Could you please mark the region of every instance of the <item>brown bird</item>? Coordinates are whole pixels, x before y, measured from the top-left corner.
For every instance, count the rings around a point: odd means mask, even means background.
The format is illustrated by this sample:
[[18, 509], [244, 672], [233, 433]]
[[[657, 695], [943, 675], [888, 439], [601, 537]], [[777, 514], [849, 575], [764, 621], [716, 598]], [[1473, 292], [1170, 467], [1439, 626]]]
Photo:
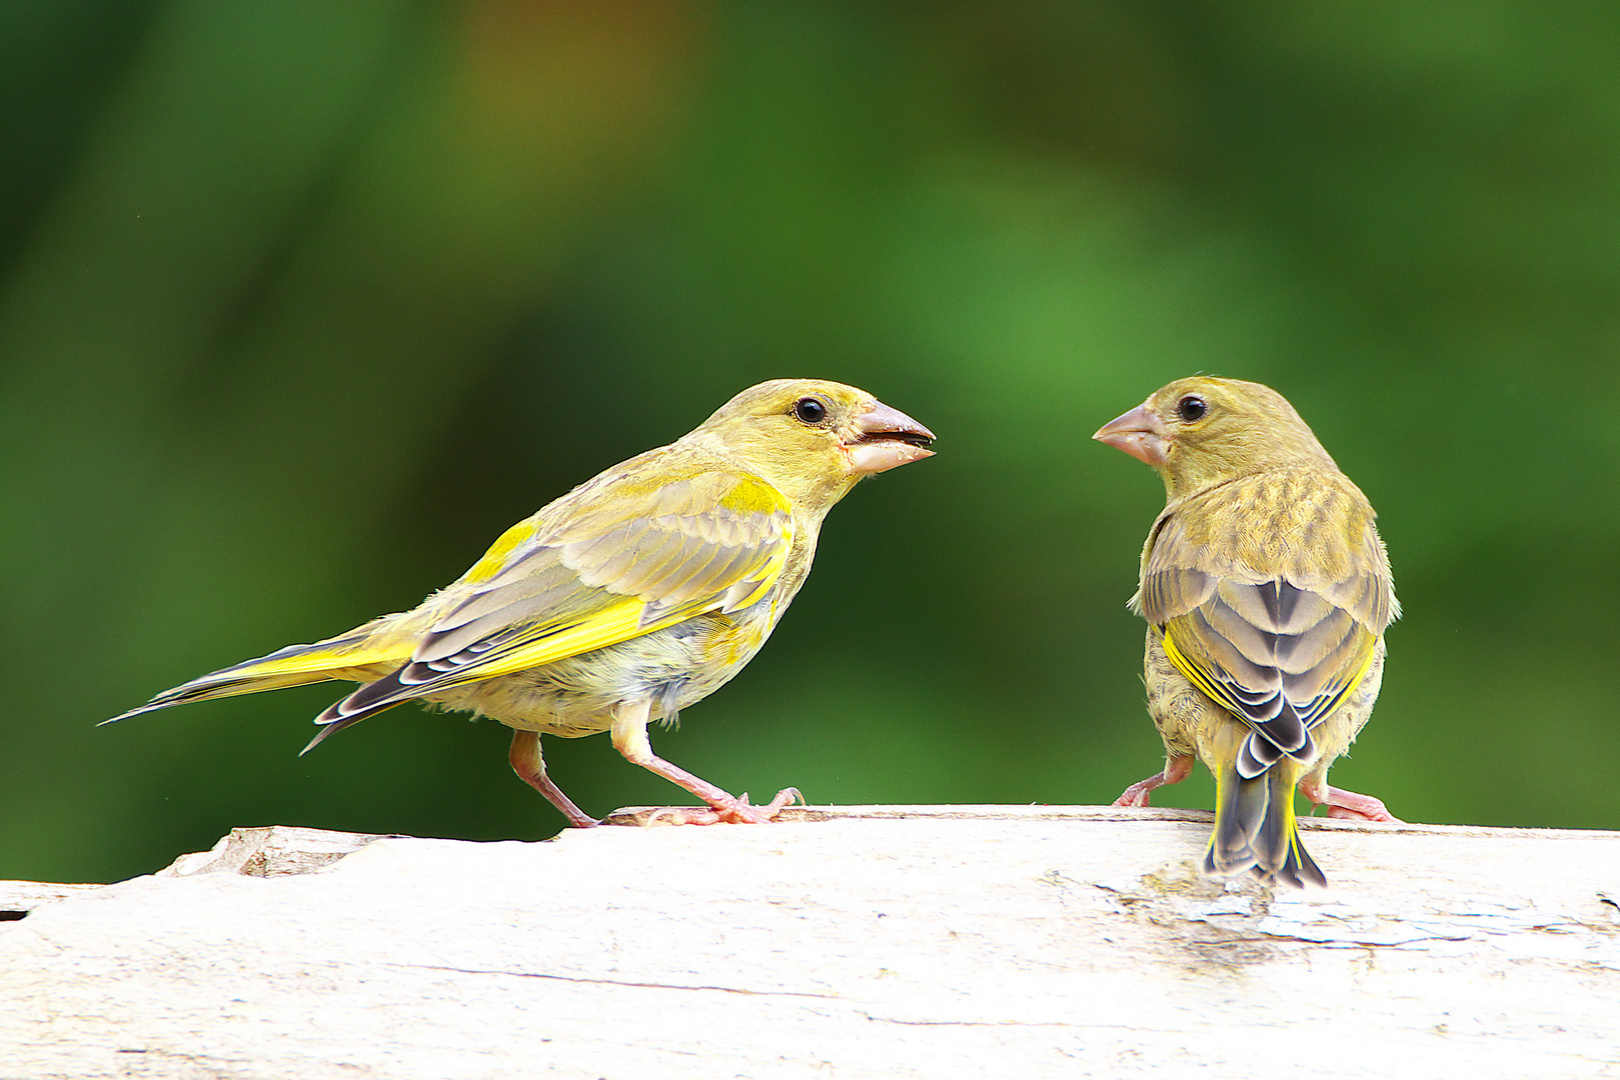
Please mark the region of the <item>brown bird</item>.
[[1389, 563], [1369, 501], [1338, 467], [1288, 401], [1265, 385], [1229, 379], [1195, 377], [1171, 383], [1093, 435], [1156, 468], [1165, 483], [1167, 501], [1143, 547], [1139, 588], [1130, 605], [1149, 622], [1144, 672], [1150, 712], [1167, 750], [1164, 771], [1128, 787], [1114, 805], [1145, 807], [1154, 788], [1186, 779], [1195, 754], [1217, 779], [1216, 821], [1203, 869], [1219, 875], [1249, 869], [1265, 881], [1327, 883], [1299, 839], [1293, 805], [1294, 788], [1333, 817], [1395, 822], [1381, 800], [1328, 786], [1327, 770], [1355, 738], [1371, 714], [1382, 681], [1386, 628], [1399, 614]]
[[709, 809], [675, 812], [670, 820], [696, 824], [767, 821], [799, 793], [789, 788], [759, 808], [653, 754], [646, 731], [649, 721], [675, 722], [679, 710], [705, 697], [736, 675], [768, 638], [810, 571], [820, 526], [827, 512], [864, 477], [930, 456], [931, 431], [853, 386], [801, 378], [764, 383], [740, 393], [688, 435], [606, 470], [508, 530], [462, 577], [409, 611], [382, 617], [313, 645], [294, 645], [174, 687], [114, 721], [168, 706], [335, 679], [363, 683], [315, 719], [323, 728], [304, 752], [339, 730], [410, 700], [486, 716], [512, 727], [511, 767], [579, 828], [596, 824], [547, 777], [539, 735], [574, 738], [608, 730], [620, 754], [699, 797]]

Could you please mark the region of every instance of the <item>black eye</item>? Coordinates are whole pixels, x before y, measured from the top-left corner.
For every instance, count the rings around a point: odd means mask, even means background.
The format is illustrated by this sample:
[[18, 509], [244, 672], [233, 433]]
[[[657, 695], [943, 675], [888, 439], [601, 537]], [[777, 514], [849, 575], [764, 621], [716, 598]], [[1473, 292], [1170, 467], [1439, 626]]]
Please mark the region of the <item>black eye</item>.
[[793, 415], [803, 423], [811, 425], [819, 424], [825, 420], [828, 411], [825, 403], [816, 397], [806, 397], [798, 400], [793, 407]]
[[1178, 416], [1183, 422], [1192, 423], [1202, 418], [1208, 411], [1207, 403], [1201, 398], [1193, 394], [1182, 398], [1177, 404], [1176, 411]]

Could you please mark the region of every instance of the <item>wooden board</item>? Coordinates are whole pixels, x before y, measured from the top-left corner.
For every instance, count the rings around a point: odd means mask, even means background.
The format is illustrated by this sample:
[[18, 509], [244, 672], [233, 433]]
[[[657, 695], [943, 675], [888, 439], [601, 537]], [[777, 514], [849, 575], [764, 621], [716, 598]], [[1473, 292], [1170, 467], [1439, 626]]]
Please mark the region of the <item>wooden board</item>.
[[1197, 875], [1209, 817], [1195, 812], [1077, 807], [817, 807], [776, 826], [572, 829], [550, 843], [475, 843], [288, 830], [246, 830], [163, 873], [89, 891], [41, 892], [27, 917], [0, 924], [0, 1078], [194, 1077], [277, 1080], [371, 1077], [474, 1080], [511, 1076], [671, 1080], [740, 1077], [916, 1078], [1131, 1077], [1620, 1077], [1620, 833], [1306, 823], [1308, 845], [1334, 884], [1306, 893]]

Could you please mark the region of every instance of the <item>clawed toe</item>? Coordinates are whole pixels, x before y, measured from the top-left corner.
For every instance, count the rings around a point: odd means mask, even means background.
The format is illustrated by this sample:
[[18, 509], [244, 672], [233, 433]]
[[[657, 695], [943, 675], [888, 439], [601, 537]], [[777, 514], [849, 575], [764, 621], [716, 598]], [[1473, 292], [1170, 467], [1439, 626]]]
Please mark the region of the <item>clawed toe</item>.
[[1131, 785], [1114, 801], [1113, 806], [1127, 808], [1146, 808], [1150, 806], [1151, 792], [1159, 787], [1181, 782], [1190, 774], [1193, 758], [1187, 754], [1169, 757], [1163, 771]]
[[795, 788], [787, 788], [778, 792], [770, 803], [757, 807], [750, 804], [749, 797], [745, 792], [731, 807], [714, 807], [720, 821], [733, 824], [765, 824], [774, 821], [783, 809], [796, 803], [805, 803], [801, 793]]
[[1375, 808], [1359, 808], [1336, 805], [1329, 806], [1325, 816], [1329, 818], [1369, 822], [1404, 824], [1402, 820], [1393, 816], [1380, 804]]
[[779, 792], [770, 803], [762, 806], [753, 806], [746, 793], [729, 803], [702, 808], [670, 807], [658, 809], [647, 816], [643, 822], [644, 826], [736, 824], [766, 824], [774, 821], [783, 809], [796, 803], [803, 804], [804, 800], [797, 788], [786, 788]]
[[724, 820], [721, 812], [711, 808], [666, 807], [654, 811], [645, 818], [642, 824], [646, 827], [662, 826], [707, 825], [718, 823]]
[[[806, 801], [797, 788], [789, 787], [779, 791], [773, 799], [764, 809], [768, 810], [773, 818], [783, 809], [794, 804], [804, 805]], [[746, 802], [747, 798], [746, 793], [742, 800]]]
[[1118, 797], [1111, 805], [1115, 807], [1134, 808], [1145, 808], [1150, 806], [1150, 794], [1152, 787], [1145, 781], [1134, 784]]

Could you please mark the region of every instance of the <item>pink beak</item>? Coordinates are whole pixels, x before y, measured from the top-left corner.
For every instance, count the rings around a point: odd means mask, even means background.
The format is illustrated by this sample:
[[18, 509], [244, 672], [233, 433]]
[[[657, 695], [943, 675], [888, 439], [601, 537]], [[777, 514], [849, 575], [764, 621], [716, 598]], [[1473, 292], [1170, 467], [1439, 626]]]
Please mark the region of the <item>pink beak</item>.
[[931, 456], [935, 453], [927, 447], [935, 438], [931, 431], [904, 414], [879, 402], [875, 402], [871, 409], [856, 419], [856, 426], [861, 433], [855, 441], [844, 445], [854, 473], [861, 475], [877, 473]]
[[1170, 436], [1164, 424], [1146, 403], [1112, 420], [1093, 435], [1094, 439], [1123, 451], [1151, 466], [1158, 467], [1166, 463], [1167, 444]]

